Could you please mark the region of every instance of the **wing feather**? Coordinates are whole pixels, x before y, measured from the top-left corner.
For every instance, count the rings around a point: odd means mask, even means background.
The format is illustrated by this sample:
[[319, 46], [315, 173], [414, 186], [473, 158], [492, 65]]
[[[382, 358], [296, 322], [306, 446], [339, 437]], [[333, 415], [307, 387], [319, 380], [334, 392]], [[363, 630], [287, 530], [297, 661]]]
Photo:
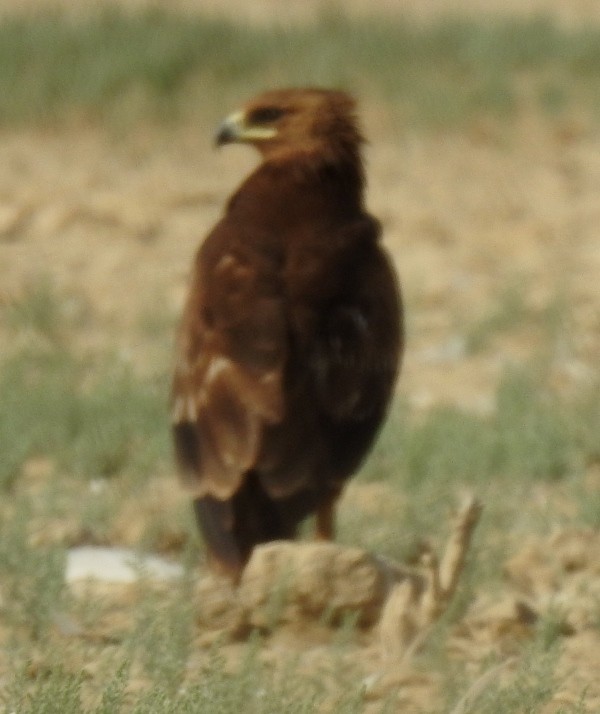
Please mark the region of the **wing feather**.
[[338, 487], [358, 468], [372, 444], [390, 402], [398, 369], [403, 337], [399, 292], [391, 263], [378, 243], [378, 224], [366, 216], [330, 234], [317, 260], [311, 260], [311, 246], [305, 241], [305, 252], [297, 258], [298, 269], [294, 271], [294, 297], [289, 316], [294, 343], [286, 370], [286, 397], [289, 410], [284, 422], [268, 429], [257, 465], [262, 486], [273, 498], [286, 498], [303, 490], [309, 502], [312, 494]]
[[197, 497], [208, 494], [222, 499], [230, 497], [239, 487], [245, 473], [254, 466], [260, 449], [261, 435], [266, 425], [276, 423], [283, 418], [282, 374], [286, 351], [283, 307], [278, 288], [277, 263], [259, 253], [258, 258], [227, 243], [231, 232], [222, 224], [208, 239], [199, 252], [194, 280], [180, 330], [177, 364], [172, 389], [172, 417], [176, 452], [184, 485]]
[[387, 407], [398, 371], [402, 337], [401, 311], [394, 273], [385, 254], [377, 248], [363, 258], [355, 277], [354, 289], [343, 296], [341, 300], [324, 315], [311, 361], [319, 402], [323, 410], [336, 422], [363, 422], [374, 417], [379, 421]]

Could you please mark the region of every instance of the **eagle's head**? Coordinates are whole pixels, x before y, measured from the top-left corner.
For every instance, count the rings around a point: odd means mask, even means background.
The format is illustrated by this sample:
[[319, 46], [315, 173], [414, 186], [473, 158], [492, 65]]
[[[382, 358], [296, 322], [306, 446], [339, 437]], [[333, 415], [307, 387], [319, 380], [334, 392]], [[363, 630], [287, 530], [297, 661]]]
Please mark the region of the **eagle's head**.
[[256, 97], [231, 114], [222, 122], [217, 131], [215, 141], [218, 146], [235, 142], [253, 144], [266, 159], [302, 154], [329, 157], [345, 156], [358, 159], [362, 137], [357, 125], [354, 99], [343, 91], [314, 88], [297, 88], [269, 91]]

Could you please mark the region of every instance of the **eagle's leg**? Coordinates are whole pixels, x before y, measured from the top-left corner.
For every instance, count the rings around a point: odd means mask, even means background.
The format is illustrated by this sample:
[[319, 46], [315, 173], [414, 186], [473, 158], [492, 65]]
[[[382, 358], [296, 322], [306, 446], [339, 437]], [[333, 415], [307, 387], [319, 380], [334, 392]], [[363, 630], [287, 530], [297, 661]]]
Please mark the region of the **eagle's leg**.
[[335, 533], [335, 505], [340, 493], [339, 489], [330, 493], [320, 503], [316, 510], [315, 537], [318, 540], [325, 540], [330, 541], [334, 539]]

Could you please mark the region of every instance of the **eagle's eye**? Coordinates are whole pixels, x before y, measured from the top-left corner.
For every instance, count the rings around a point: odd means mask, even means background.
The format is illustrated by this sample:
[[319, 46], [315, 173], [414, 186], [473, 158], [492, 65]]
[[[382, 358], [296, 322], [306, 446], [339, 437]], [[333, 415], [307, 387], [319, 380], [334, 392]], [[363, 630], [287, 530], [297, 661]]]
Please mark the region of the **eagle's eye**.
[[285, 110], [279, 107], [269, 106], [259, 107], [251, 112], [248, 118], [250, 124], [265, 124], [276, 121], [286, 113]]

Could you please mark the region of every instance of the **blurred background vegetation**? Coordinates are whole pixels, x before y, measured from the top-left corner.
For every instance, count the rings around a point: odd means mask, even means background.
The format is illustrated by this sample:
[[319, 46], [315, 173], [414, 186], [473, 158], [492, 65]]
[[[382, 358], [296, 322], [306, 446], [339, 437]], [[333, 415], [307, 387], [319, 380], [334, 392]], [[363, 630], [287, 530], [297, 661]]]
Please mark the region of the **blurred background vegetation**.
[[481, 114], [509, 119], [521, 108], [536, 108], [552, 116], [581, 107], [597, 118], [600, 112], [600, 31], [598, 27], [561, 28], [547, 19], [500, 20], [445, 18], [421, 25], [400, 18], [367, 17], [352, 21], [340, 11], [323, 12], [318, 22], [292, 27], [240, 23], [230, 19], [178, 14], [158, 9], [125, 13], [114, 7], [76, 17], [47, 12], [32, 16], [7, 16], [0, 20], [0, 120], [5, 125], [27, 122], [45, 124], [70, 118], [167, 121], [201, 114], [217, 100], [220, 107], [227, 104], [229, 94], [239, 99], [267, 86], [307, 84], [345, 87], [392, 104], [410, 122], [449, 126]]
[[[167, 412], [170, 357], [176, 317], [149, 306], [129, 329], [144, 343], [155, 342], [159, 358], [150, 373], [138, 370], [108, 340], [103, 349], [81, 349], [79, 336], [94, 317], [94, 306], [64, 293], [48, 274], [31, 280], [17, 296], [0, 293], [0, 330], [6, 346], [0, 357], [0, 658], [0, 699], [7, 711], [111, 714], [115, 712], [261, 712], [364, 711], [363, 683], [343, 668], [341, 635], [330, 668], [339, 681], [336, 700], [314, 675], [283, 677], [260, 661], [260, 639], [253, 640], [234, 677], [218, 649], [205, 646], [192, 583], [202, 547], [172, 467]], [[88, 126], [128, 133], [148, 125], [176, 133], [180, 126], [217, 117], [265, 86], [312, 84], [346, 88], [389, 113], [407, 131], [458, 135], [483, 118], [508, 128], [524, 114], [535, 114], [558, 126], [574, 117], [596, 126], [600, 115], [600, 25], [566, 27], [544, 18], [441, 17], [420, 25], [398, 17], [349, 18], [339, 8], [322, 12], [316, 22], [287, 27], [154, 9], [127, 13], [114, 7], [76, 15], [48, 12], [0, 17], [0, 131], [73, 132]], [[559, 332], [568, 333], [574, 304], [551, 293], [544, 308], [532, 309], [521, 283], [497, 294], [487, 312], [461, 315], [457, 326], [465, 358], [494, 350], [496, 341], [537, 330], [541, 335], [527, 359], [505, 366], [485, 413], [445, 404], [417, 410], [400, 396], [373, 454], [356, 480], [359, 490], [340, 514], [340, 539], [400, 559], [413, 558], [422, 537], [443, 539], [449, 507], [463, 489], [475, 491], [487, 505], [461, 595], [419, 660], [421, 671], [434, 672], [444, 702], [427, 711], [446, 714], [480, 672], [504, 652], [471, 669], [445, 651], [446, 636], [480, 592], [500, 590], [507, 551], [528, 534], [545, 535], [565, 524], [583, 529], [600, 525], [600, 494], [586, 480], [600, 464], [600, 379], [569, 390], [556, 389], [550, 374]], [[135, 594], [122, 604], [95, 594], [76, 598], [65, 585], [66, 550], [81, 543], [123, 545], [162, 552], [185, 563], [186, 574], [164, 593], [141, 584]], [[486, 692], [486, 712], [541, 712], [560, 684], [552, 678], [565, 618], [541, 618], [529, 642], [510, 645], [521, 654], [515, 689], [496, 683]], [[374, 483], [383, 486], [376, 516], [362, 503]], [[588, 711], [583, 704], [559, 709], [566, 714]], [[19, 245], [9, 235], [0, 251]], [[381, 701], [373, 711], [397, 711]], [[199, 667], [195, 652], [207, 657]], [[98, 635], [98, 622], [110, 622]]]

